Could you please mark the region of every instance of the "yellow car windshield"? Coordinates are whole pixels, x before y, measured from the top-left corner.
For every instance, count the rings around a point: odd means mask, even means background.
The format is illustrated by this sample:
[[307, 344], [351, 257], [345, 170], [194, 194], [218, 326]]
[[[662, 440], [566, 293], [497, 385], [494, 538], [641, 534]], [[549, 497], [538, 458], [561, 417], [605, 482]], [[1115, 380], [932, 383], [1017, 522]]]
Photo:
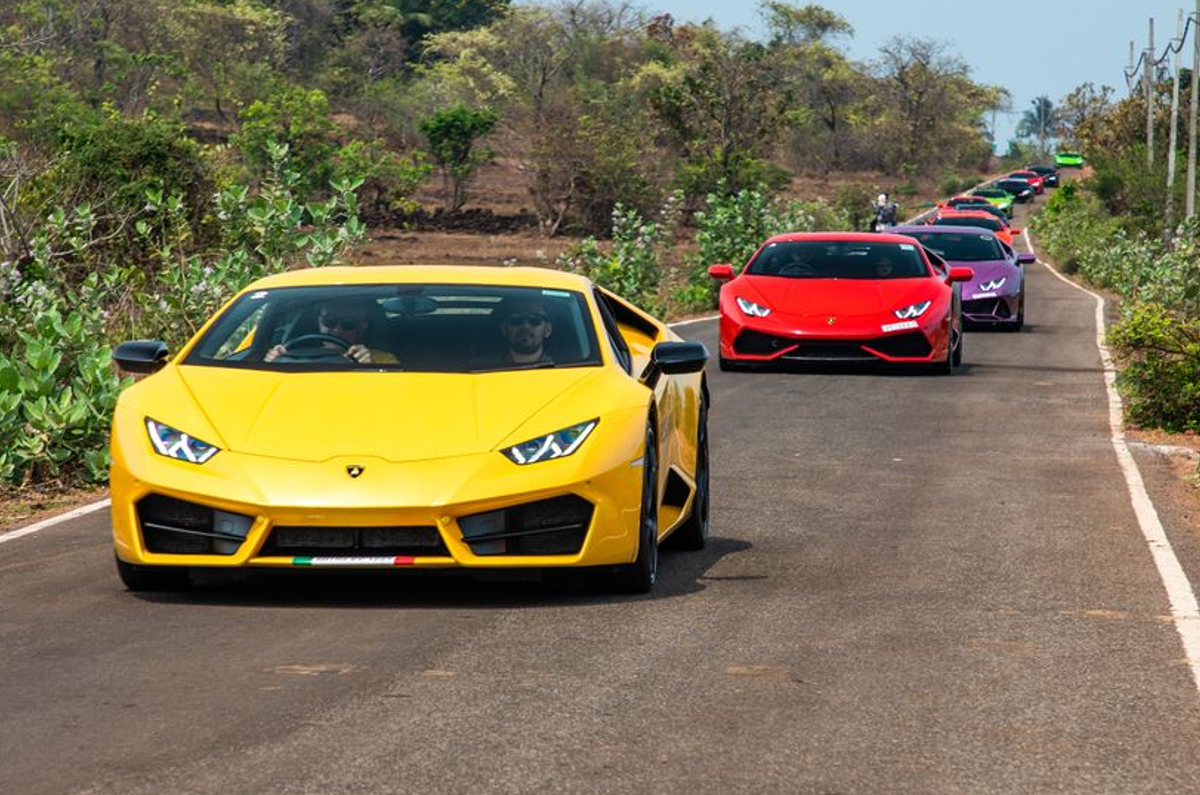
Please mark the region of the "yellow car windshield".
[[360, 369], [444, 372], [476, 372], [555, 367], [597, 366], [601, 363], [594, 324], [584, 296], [575, 291], [488, 285], [385, 284], [292, 287], [246, 292], [227, 308], [187, 355], [183, 364], [291, 371]]

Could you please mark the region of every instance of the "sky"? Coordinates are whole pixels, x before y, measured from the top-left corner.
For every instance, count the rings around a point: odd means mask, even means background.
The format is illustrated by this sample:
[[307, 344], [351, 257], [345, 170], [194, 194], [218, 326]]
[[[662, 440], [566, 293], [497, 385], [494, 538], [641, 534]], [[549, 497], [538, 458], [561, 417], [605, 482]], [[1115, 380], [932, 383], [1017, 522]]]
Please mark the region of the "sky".
[[[961, 0], [909, 0], [900, 3], [883, 0], [825, 0], [821, 5], [840, 14], [855, 28], [855, 34], [842, 48], [857, 61], [874, 60], [881, 45], [894, 34], [910, 34], [947, 41], [955, 53], [969, 64], [975, 81], [1007, 87], [1013, 96], [1014, 114], [997, 117], [998, 149], [1004, 151], [1022, 112], [1030, 108], [1036, 96], [1045, 95], [1056, 103], [1082, 82], [1113, 86], [1120, 98], [1128, 93], [1124, 76], [1131, 39], [1139, 51], [1147, 46], [1149, 18], [1155, 18], [1155, 45], [1159, 55], [1176, 32], [1180, 0], [1006, 0], [1002, 2], [965, 2]], [[652, 13], [669, 13], [678, 20], [700, 22], [711, 17], [722, 30], [740, 26], [751, 37], [761, 37], [764, 30], [756, 1], [700, 0], [635, 0], [635, 4]], [[1191, 65], [1190, 39], [1182, 64]], [[809, 0], [790, 0], [795, 5], [804, 6]], [[1194, 0], [1186, 8], [1195, 12]]]

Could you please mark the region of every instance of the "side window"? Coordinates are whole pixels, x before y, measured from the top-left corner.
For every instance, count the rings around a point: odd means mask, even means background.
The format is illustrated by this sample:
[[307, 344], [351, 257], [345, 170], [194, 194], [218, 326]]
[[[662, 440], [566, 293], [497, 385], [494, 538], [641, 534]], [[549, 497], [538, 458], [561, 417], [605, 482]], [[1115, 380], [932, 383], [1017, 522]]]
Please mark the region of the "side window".
[[596, 290], [594, 296], [601, 315], [607, 336], [613, 350], [614, 355], [622, 367], [627, 373], [632, 375], [632, 357], [626, 342], [620, 333], [608, 301], [600, 291]]

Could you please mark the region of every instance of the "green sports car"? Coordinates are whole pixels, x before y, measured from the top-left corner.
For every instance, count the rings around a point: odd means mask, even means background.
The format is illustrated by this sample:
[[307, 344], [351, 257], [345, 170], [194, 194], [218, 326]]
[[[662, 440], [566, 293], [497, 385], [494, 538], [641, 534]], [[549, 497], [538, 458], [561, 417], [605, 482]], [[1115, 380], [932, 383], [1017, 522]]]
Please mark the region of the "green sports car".
[[1013, 209], [1014, 197], [1006, 191], [998, 188], [979, 188], [972, 191], [972, 195], [978, 196], [987, 199], [989, 203], [1003, 211], [1007, 217], [1011, 218], [1013, 214]]
[[1055, 165], [1060, 168], [1065, 167], [1069, 167], [1078, 168], [1083, 166], [1084, 162], [1083, 156], [1076, 152], [1069, 152], [1065, 151], [1056, 153], [1055, 161]]

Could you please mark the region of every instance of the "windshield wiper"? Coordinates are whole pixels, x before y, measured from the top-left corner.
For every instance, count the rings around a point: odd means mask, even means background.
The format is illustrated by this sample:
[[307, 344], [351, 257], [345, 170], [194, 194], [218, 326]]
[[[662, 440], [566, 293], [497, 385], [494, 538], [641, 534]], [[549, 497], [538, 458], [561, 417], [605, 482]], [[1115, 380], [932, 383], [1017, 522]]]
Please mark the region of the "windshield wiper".
[[533, 370], [540, 369], [549, 369], [556, 368], [557, 364], [553, 362], [537, 362], [525, 364], [507, 364], [477, 368], [473, 368], [468, 372], [475, 373]]

